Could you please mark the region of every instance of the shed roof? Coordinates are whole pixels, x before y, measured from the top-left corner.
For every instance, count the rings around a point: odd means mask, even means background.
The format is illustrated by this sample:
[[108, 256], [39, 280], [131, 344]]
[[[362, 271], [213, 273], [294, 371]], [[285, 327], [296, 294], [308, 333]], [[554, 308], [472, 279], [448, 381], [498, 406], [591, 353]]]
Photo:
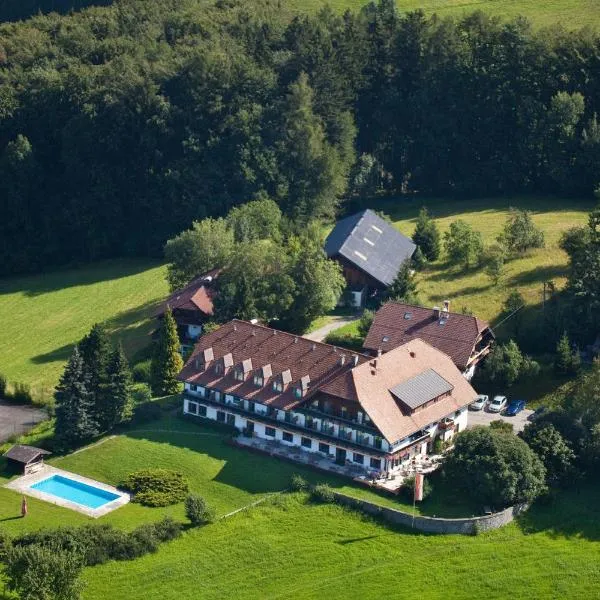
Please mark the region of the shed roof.
[[38, 448], [25, 445], [13, 445], [4, 455], [5, 457], [24, 464], [27, 464], [33, 461], [40, 456], [49, 455], [51, 452]]
[[407, 237], [402, 234], [394, 227], [369, 209], [339, 220], [325, 241], [325, 251], [328, 257], [341, 256], [374, 279], [386, 286], [391, 285], [404, 261], [411, 258], [416, 248], [415, 244]]
[[390, 389], [390, 392], [404, 404], [412, 410], [416, 409], [430, 401], [452, 390], [454, 386], [441, 376], [432, 368], [428, 368], [422, 372], [396, 385]]

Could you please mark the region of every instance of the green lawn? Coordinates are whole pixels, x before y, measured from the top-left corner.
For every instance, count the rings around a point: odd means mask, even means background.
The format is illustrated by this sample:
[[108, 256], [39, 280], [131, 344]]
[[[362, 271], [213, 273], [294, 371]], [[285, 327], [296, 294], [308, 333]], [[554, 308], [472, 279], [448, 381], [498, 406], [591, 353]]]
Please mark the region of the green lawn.
[[[595, 0], [438, 0], [397, 0], [397, 6], [401, 11], [406, 12], [422, 8], [427, 13], [435, 13], [442, 17], [449, 16], [459, 16], [465, 13], [481, 10], [488, 13], [506, 18], [511, 18], [521, 15], [528, 17], [537, 26], [547, 26], [559, 23], [568, 29], [595, 26], [600, 22], [600, 4]], [[348, 9], [358, 10], [367, 2], [360, 0], [288, 0], [288, 5], [295, 10], [314, 12], [327, 3], [338, 12], [342, 12]]]
[[24, 381], [47, 393], [55, 385], [74, 344], [97, 322], [105, 322], [115, 339], [122, 340], [129, 355], [148, 343], [151, 326], [150, 316], [159, 301], [166, 296], [168, 289], [164, 276], [164, 267], [148, 261], [132, 260], [120, 260], [88, 265], [82, 268], [51, 272], [38, 275], [0, 280], [0, 313], [2, 320], [0, 331], [0, 371], [12, 381]]
[[[134, 561], [109, 563], [84, 570], [84, 600], [124, 599], [163, 600], [187, 598], [354, 598], [409, 597], [446, 598], [450, 589], [456, 598], [576, 598], [597, 596], [600, 556], [600, 484], [566, 492], [553, 505], [535, 507], [517, 524], [476, 537], [430, 536], [391, 528], [338, 506], [313, 505], [303, 494], [277, 493], [260, 505], [203, 528], [187, 530], [180, 539], [162, 546], [157, 553]], [[167, 416], [71, 456], [51, 459], [51, 464], [111, 483], [118, 483], [128, 472], [144, 467], [164, 467], [180, 469], [189, 479], [191, 488], [205, 497], [221, 515], [247, 505], [269, 493], [286, 489], [292, 472], [301, 472], [313, 482], [328, 477], [287, 463], [225, 445], [225, 434], [215, 428]], [[19, 519], [20, 495], [0, 487], [0, 521], [4, 530], [14, 534], [24, 530], [87, 522], [86, 516], [30, 498], [28, 518]], [[159, 518], [166, 513], [183, 520], [183, 506], [154, 509], [129, 504], [100, 519], [125, 529]], [[370, 491], [353, 489], [345, 480], [331, 479], [331, 484], [353, 494], [377, 499]]]

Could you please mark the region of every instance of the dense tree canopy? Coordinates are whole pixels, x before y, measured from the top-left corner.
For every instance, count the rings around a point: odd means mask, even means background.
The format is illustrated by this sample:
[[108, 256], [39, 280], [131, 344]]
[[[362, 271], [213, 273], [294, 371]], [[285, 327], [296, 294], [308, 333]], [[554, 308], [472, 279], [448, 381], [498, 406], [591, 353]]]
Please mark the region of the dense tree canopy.
[[0, 26], [0, 273], [40, 269], [46, 265], [130, 254], [159, 256], [165, 241], [204, 217], [223, 217], [231, 207], [256, 199], [272, 198], [286, 216], [302, 223], [314, 218], [331, 218], [347, 193], [389, 192], [403, 202], [403, 194], [478, 195], [530, 192], [590, 195], [600, 182], [600, 129], [595, 115], [600, 109], [599, 34], [591, 30], [568, 32], [558, 28], [535, 32], [524, 18], [505, 22], [477, 12], [454, 20], [397, 11], [393, 0], [383, 0], [342, 16], [326, 8], [314, 15], [293, 17], [272, 0], [232, 0], [211, 5], [199, 0], [122, 0], [110, 6], [89, 8], [77, 13], [41, 15], [20, 23]]

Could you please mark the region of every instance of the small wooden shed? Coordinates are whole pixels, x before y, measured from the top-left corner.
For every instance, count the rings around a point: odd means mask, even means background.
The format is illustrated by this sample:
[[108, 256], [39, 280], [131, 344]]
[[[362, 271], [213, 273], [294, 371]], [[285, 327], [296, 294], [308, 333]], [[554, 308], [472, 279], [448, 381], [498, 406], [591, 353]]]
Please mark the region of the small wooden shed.
[[44, 456], [50, 454], [50, 452], [39, 448], [25, 445], [14, 445], [3, 455], [7, 458], [8, 467], [16, 471], [20, 471], [26, 474], [35, 472], [42, 468], [44, 464]]

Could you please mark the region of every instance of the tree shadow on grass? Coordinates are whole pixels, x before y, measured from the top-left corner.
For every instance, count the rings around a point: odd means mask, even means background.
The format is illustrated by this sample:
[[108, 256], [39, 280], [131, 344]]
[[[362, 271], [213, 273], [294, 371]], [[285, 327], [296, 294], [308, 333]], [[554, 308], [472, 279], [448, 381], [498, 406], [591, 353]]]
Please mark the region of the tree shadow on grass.
[[526, 285], [548, 281], [558, 277], [563, 277], [567, 275], [568, 270], [566, 267], [558, 265], [550, 265], [552, 266], [538, 267], [527, 272], [522, 272], [510, 278], [506, 283], [510, 286], [515, 286]]
[[529, 534], [541, 532], [545, 532], [553, 538], [582, 538], [592, 541], [600, 541], [600, 483], [583, 483], [564, 490], [560, 490], [552, 501], [535, 503], [529, 510], [516, 520], [524, 533]]
[[121, 279], [127, 277], [133, 276], [158, 266], [158, 263], [145, 260], [132, 260], [121, 260], [107, 261], [39, 274], [30, 275], [5, 279], [0, 281], [0, 295], [17, 293], [21, 292], [30, 298], [72, 287], [84, 286]]
[[[104, 322], [108, 333], [113, 343], [123, 343], [126, 354], [131, 360], [137, 350], [151, 343], [151, 334], [153, 330], [153, 319], [160, 305], [160, 302], [148, 302], [139, 306], [122, 312]], [[75, 343], [66, 344], [48, 352], [39, 354], [30, 359], [35, 364], [44, 364], [57, 361], [66, 362], [72, 353]]]

